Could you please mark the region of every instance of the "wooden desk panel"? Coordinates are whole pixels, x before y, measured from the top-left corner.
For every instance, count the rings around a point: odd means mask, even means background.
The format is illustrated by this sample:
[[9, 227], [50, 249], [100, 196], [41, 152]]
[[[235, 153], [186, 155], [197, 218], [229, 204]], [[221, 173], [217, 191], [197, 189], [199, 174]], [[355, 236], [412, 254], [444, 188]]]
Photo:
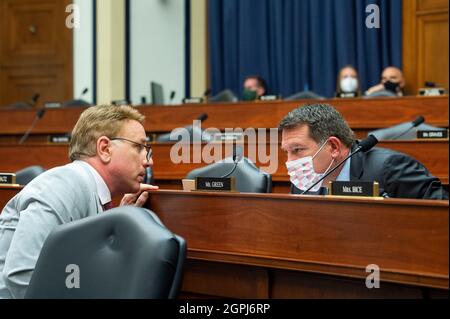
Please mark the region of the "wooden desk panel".
[[[250, 102], [187, 105], [167, 106], [142, 106], [138, 108], [146, 117], [145, 131], [156, 133], [169, 132], [175, 128], [191, 125], [193, 120], [203, 113], [208, 113], [208, 118], [203, 124], [203, 128], [217, 128], [221, 130], [228, 128], [276, 128], [283, 117], [293, 109], [303, 104], [318, 102], [313, 100], [300, 100], [296, 101]], [[449, 105], [448, 96], [441, 97], [412, 97], [368, 99], [339, 99], [321, 100], [320, 103], [329, 103], [336, 107], [359, 137], [371, 130], [392, 126], [402, 122], [412, 121], [419, 115], [423, 115], [427, 123], [435, 126], [448, 127]], [[33, 134], [58, 134], [71, 132], [79, 116], [85, 108], [69, 108], [65, 109], [49, 109], [33, 130]], [[12, 111], [0, 110], [0, 135], [19, 135], [24, 133], [31, 124], [35, 115], [35, 110], [22, 110]]]
[[[68, 163], [68, 145], [36, 144], [18, 145], [0, 144], [0, 171], [11, 172], [18, 170], [31, 165], [40, 165], [47, 169]], [[394, 141], [378, 143], [378, 146], [400, 151], [410, 155], [422, 162], [436, 177], [440, 178], [444, 184], [448, 184], [449, 141]], [[156, 180], [162, 187], [167, 188], [181, 189], [181, 180], [193, 169], [206, 165], [202, 163], [187, 163], [173, 164], [170, 158], [170, 151], [174, 144], [166, 143], [152, 145], [154, 153], [154, 175]], [[272, 145], [266, 144], [266, 151], [272, 146], [278, 156], [278, 170], [273, 174], [274, 188], [274, 192], [288, 193], [289, 181], [285, 165], [286, 157], [278, 145]], [[263, 163], [257, 158], [250, 156], [250, 159], [257, 163], [257, 166], [261, 168], [269, 164]], [[231, 149], [227, 151], [228, 147], [224, 147], [221, 158], [230, 155]], [[245, 147], [245, 155], [248, 155], [248, 147]], [[191, 146], [191, 160], [193, 149]]]
[[[148, 205], [170, 230], [186, 239], [188, 246], [188, 258], [185, 269], [182, 296], [245, 298], [401, 298], [448, 297], [448, 244], [448, 201], [403, 200], [389, 199], [373, 200], [291, 195], [200, 193], [161, 191], [151, 192]], [[365, 266], [376, 263], [380, 268], [381, 288], [368, 290], [365, 286], [366, 273]], [[0, 203], [1, 207], [22, 188], [19, 187], [0, 187]]]
[[3, 208], [8, 202], [11, 198], [15, 196], [22, 188], [21, 186], [10, 186], [0, 185], [0, 213]]
[[[167, 227], [187, 240], [189, 250], [183, 292], [211, 296], [255, 298], [259, 297], [304, 298], [337, 297], [401, 297], [412, 298], [423, 297], [424, 289], [433, 288], [448, 290], [448, 201], [378, 200], [327, 198], [309, 196], [197, 193], [166, 191], [151, 192], [149, 205]], [[368, 290], [365, 286], [366, 268], [370, 263], [380, 266], [381, 289]], [[238, 289], [237, 278], [241, 278], [242, 289]], [[251, 276], [251, 268], [258, 272]], [[311, 292], [307, 287], [315, 287]]]

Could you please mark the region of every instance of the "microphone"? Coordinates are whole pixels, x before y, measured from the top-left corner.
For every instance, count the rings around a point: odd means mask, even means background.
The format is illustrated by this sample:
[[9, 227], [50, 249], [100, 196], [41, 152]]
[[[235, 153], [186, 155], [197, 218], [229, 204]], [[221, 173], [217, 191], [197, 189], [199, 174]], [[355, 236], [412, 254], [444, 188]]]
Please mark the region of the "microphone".
[[207, 88], [203, 94], [204, 97], [206, 97], [210, 95], [212, 90], [209, 88]]
[[233, 150], [233, 159], [234, 165], [232, 170], [228, 173], [220, 177], [222, 178], [226, 178], [233, 174], [236, 169], [238, 164], [241, 160], [243, 157], [243, 151], [241, 146], [235, 146]]
[[202, 113], [196, 120], [201, 121], [199, 122], [204, 122], [207, 118], [208, 120], [208, 115], [206, 113]]
[[403, 132], [392, 138], [392, 140], [395, 140], [401, 137], [407, 133], [414, 128], [425, 122], [425, 120], [423, 116], [418, 116], [415, 120], [411, 122], [411, 126], [408, 129]]
[[316, 182], [307, 189], [299, 195], [303, 195], [309, 191], [321, 182], [338, 168], [343, 164], [350, 158], [356, 154], [360, 152], [366, 152], [373, 148], [378, 142], [377, 138], [373, 135], [371, 134], [365, 139], [361, 141], [355, 150], [351, 153], [343, 160], [331, 170], [326, 174], [323, 176]]
[[170, 104], [172, 104], [172, 102], [176, 94], [176, 92], [175, 91], [171, 91], [170, 96]]
[[22, 137], [19, 142], [19, 145], [23, 144], [27, 139], [29, 136], [31, 132], [38, 122], [44, 115], [46, 111], [46, 109], [44, 108], [42, 108], [38, 110], [37, 111], [33, 121], [31, 125], [24, 135]]
[[84, 88], [81, 94], [80, 99], [89, 91], [89, 88], [87, 87], [85, 88]]
[[32, 100], [32, 107], [33, 109], [36, 105], [40, 97], [40, 95], [41, 94], [37, 93], [33, 95]]

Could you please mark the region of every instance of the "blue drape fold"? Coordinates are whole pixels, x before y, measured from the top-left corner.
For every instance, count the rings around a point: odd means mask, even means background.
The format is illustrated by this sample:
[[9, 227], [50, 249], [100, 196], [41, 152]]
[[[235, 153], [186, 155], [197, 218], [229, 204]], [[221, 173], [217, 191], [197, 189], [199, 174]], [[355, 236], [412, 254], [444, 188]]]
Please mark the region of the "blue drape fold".
[[[240, 95], [244, 78], [249, 75], [258, 74], [267, 80], [270, 93], [280, 94], [285, 97], [306, 89], [327, 97], [334, 97], [337, 73], [342, 66], [349, 64], [356, 66], [360, 76], [362, 89], [366, 89], [379, 82], [380, 74], [383, 68], [389, 65], [401, 67], [402, 59], [402, 0], [209, 0], [209, 47], [211, 90], [215, 93], [227, 88]], [[366, 27], [366, 18], [371, 13], [366, 13], [366, 7], [372, 3], [380, 8], [380, 29]]]

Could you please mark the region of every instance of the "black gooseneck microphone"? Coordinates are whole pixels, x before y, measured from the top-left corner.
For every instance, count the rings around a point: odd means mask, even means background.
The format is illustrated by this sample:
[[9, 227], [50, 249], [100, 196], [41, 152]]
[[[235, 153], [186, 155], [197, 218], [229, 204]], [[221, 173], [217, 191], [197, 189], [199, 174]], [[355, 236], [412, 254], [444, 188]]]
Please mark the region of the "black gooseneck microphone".
[[220, 177], [222, 178], [226, 178], [233, 174], [237, 167], [243, 156], [243, 151], [241, 146], [235, 146], [233, 150], [233, 159], [234, 165], [232, 170], [228, 173]]
[[41, 94], [37, 93], [33, 95], [32, 100], [32, 108], [34, 108], [37, 104], [38, 101], [40, 97], [40, 95]]
[[394, 140], [395, 140], [401, 137], [407, 133], [414, 128], [425, 122], [425, 120], [423, 116], [418, 116], [415, 120], [411, 122], [411, 126], [408, 129], [391, 139]]
[[212, 90], [209, 88], [207, 88], [203, 94], [203, 97], [206, 97], [210, 95]]
[[200, 120], [198, 121], [203, 122], [207, 119], [208, 119], [208, 115], [206, 113], [202, 113], [196, 120]]
[[84, 89], [81, 94], [80, 99], [89, 91], [89, 88], [88, 87], [84, 88]]
[[44, 108], [42, 108], [37, 111], [33, 121], [31, 125], [24, 135], [22, 137], [19, 142], [19, 145], [23, 144], [27, 139], [34, 128], [38, 122], [44, 115], [46, 111], [46, 109]]
[[365, 139], [360, 142], [356, 149], [337, 165], [323, 176], [316, 182], [307, 189], [299, 195], [303, 195], [308, 192], [327, 177], [343, 164], [350, 158], [356, 154], [360, 152], [366, 152], [373, 148], [378, 142], [377, 138], [373, 135], [371, 134]]
[[174, 98], [175, 98], [176, 92], [177, 91], [171, 91], [170, 96], [170, 103], [171, 105]]

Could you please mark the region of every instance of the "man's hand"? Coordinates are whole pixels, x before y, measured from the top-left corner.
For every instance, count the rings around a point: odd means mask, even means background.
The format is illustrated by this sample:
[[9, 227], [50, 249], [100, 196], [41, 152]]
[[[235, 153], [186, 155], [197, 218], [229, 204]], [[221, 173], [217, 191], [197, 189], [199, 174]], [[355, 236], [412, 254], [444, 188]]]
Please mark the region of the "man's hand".
[[365, 95], [370, 95], [376, 92], [380, 91], [385, 90], [385, 88], [384, 84], [380, 84], [376, 85], [370, 88], [365, 92], [367, 94]]
[[156, 190], [160, 188], [157, 186], [146, 184], [140, 184], [140, 191], [134, 194], [125, 194], [121, 201], [120, 206], [125, 206], [129, 205], [138, 207], [142, 207], [144, 205], [148, 198], [148, 192], [146, 191], [152, 190]]

